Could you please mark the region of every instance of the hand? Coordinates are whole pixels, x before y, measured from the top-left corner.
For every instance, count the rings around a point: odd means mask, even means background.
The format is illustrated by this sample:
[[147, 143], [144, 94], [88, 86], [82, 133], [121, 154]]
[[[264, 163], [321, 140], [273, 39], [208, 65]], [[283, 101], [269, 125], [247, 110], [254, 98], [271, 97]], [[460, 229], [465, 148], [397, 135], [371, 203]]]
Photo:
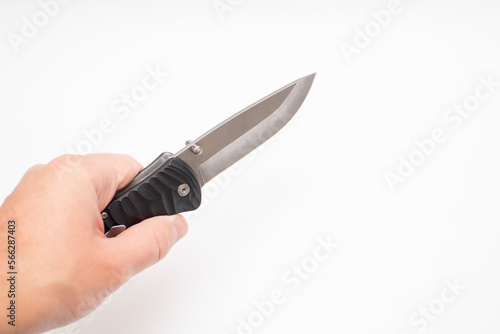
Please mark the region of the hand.
[[[105, 238], [101, 212], [111, 200], [117, 190], [127, 185], [142, 168], [140, 164], [128, 155], [95, 154], [84, 156], [68, 155], [59, 157], [46, 165], [37, 165], [28, 170], [16, 188], [0, 208], [0, 276], [0, 305], [2, 310], [0, 328], [0, 333], [29, 333], [45, 331], [68, 324], [88, 314], [100, 305], [104, 299], [134, 275], [164, 258], [172, 246], [187, 233], [187, 221], [180, 215], [155, 217], [133, 226], [114, 238]], [[10, 270], [7, 266], [8, 256], [7, 247], [9, 219], [16, 222], [15, 238], [16, 242], [15, 269], [17, 273], [15, 300], [16, 312], [15, 327], [7, 324], [6, 309], [10, 302], [7, 295], [10, 285], [3, 275]]]

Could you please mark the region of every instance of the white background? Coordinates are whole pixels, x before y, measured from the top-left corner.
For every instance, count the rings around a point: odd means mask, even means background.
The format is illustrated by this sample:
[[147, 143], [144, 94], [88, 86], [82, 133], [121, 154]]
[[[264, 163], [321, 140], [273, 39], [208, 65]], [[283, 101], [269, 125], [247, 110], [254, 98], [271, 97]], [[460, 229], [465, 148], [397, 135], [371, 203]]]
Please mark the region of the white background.
[[[301, 76], [318, 71], [316, 81], [303, 107], [289, 125], [261, 150], [239, 163], [236, 173], [210, 183], [201, 209], [189, 216], [190, 231], [164, 261], [135, 277], [92, 315], [57, 333], [237, 333], [238, 321], [256, 313], [254, 303], [267, 299], [275, 288], [283, 292], [286, 300], [256, 326], [238, 333], [499, 333], [500, 289], [500, 233], [499, 86], [456, 128], [442, 118], [450, 108], [473, 95], [482, 75], [500, 81], [499, 3], [492, 1], [400, 1], [399, 10], [379, 32], [371, 13], [387, 9], [389, 1], [235, 0], [221, 18], [211, 1], [70, 1], [16, 51], [9, 39], [10, 33], [21, 35], [24, 17], [30, 20], [42, 9], [37, 1], [0, 1], [0, 134], [1, 156], [0, 199], [6, 198], [29, 166], [49, 161], [86, 141], [83, 132], [97, 128], [103, 119], [113, 119], [114, 127], [93, 150], [99, 152], [129, 153], [145, 165], [163, 151], [177, 151], [187, 139], [191, 139], [247, 105]], [[123, 120], [113, 113], [112, 103], [141, 83], [148, 66], [170, 71], [171, 75]], [[406, 159], [419, 148], [414, 141], [428, 139], [437, 127], [446, 132], [447, 140], [436, 147], [415, 170], [392, 190], [385, 178], [387, 172], [396, 173], [402, 157]], [[282, 278], [294, 264], [310, 261], [319, 239], [330, 238], [341, 245], [307, 277], [296, 291]], [[349, 58], [340, 49], [344, 42], [355, 46], [355, 36], [368, 25], [376, 33]], [[447, 279], [466, 287], [450, 304], [440, 301]], [[432, 304], [437, 315], [416, 325], [409, 320]]]

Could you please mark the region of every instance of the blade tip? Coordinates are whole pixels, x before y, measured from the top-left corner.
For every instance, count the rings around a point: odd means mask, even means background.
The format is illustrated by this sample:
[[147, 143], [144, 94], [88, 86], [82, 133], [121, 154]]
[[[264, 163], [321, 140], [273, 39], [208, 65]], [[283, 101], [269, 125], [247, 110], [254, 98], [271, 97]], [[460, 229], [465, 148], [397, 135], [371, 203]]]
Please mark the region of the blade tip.
[[310, 74], [298, 80], [299, 81], [307, 82], [309, 86], [311, 86], [314, 80], [317, 73], [317, 72]]

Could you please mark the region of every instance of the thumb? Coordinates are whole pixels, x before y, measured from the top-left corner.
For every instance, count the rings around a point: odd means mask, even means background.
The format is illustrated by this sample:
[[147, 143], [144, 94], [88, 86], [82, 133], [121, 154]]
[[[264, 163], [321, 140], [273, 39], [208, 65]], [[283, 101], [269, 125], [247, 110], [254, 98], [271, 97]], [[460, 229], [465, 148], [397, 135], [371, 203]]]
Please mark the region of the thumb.
[[182, 215], [175, 215], [173, 216], [159, 216], [148, 219], [127, 229], [116, 237], [109, 239], [110, 246], [113, 247], [113, 254], [116, 254], [114, 261], [127, 273], [129, 278], [158, 262], [166, 256], [175, 243], [186, 235], [188, 228], [187, 220]]

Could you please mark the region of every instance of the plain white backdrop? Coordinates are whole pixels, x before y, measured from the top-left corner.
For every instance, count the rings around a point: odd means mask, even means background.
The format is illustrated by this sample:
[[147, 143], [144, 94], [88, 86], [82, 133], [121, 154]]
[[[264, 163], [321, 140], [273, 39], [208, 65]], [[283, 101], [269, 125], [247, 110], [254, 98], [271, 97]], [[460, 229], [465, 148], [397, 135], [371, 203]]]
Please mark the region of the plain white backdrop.
[[[300, 112], [272, 141], [206, 186], [203, 208], [189, 216], [190, 232], [161, 263], [138, 275], [89, 317], [53, 333], [385, 333], [499, 333], [500, 289], [500, 172], [499, 145], [500, 76], [499, 3], [492, 1], [308, 1], [302, 0], [80, 1], [58, 2], [1, 0], [0, 5], [0, 133], [1, 157], [0, 197], [3, 201], [31, 165], [89, 146], [87, 136], [108, 119], [113, 125], [102, 137], [94, 135], [93, 151], [131, 154], [145, 166], [163, 151], [177, 151], [183, 144], [249, 104], [301, 76], [317, 72], [316, 81]], [[150, 68], [170, 73], [133, 108], [115, 112], [123, 97], [139, 86]], [[330, 238], [337, 246], [332, 253], [316, 251]], [[281, 291], [280, 303], [264, 302]]]

